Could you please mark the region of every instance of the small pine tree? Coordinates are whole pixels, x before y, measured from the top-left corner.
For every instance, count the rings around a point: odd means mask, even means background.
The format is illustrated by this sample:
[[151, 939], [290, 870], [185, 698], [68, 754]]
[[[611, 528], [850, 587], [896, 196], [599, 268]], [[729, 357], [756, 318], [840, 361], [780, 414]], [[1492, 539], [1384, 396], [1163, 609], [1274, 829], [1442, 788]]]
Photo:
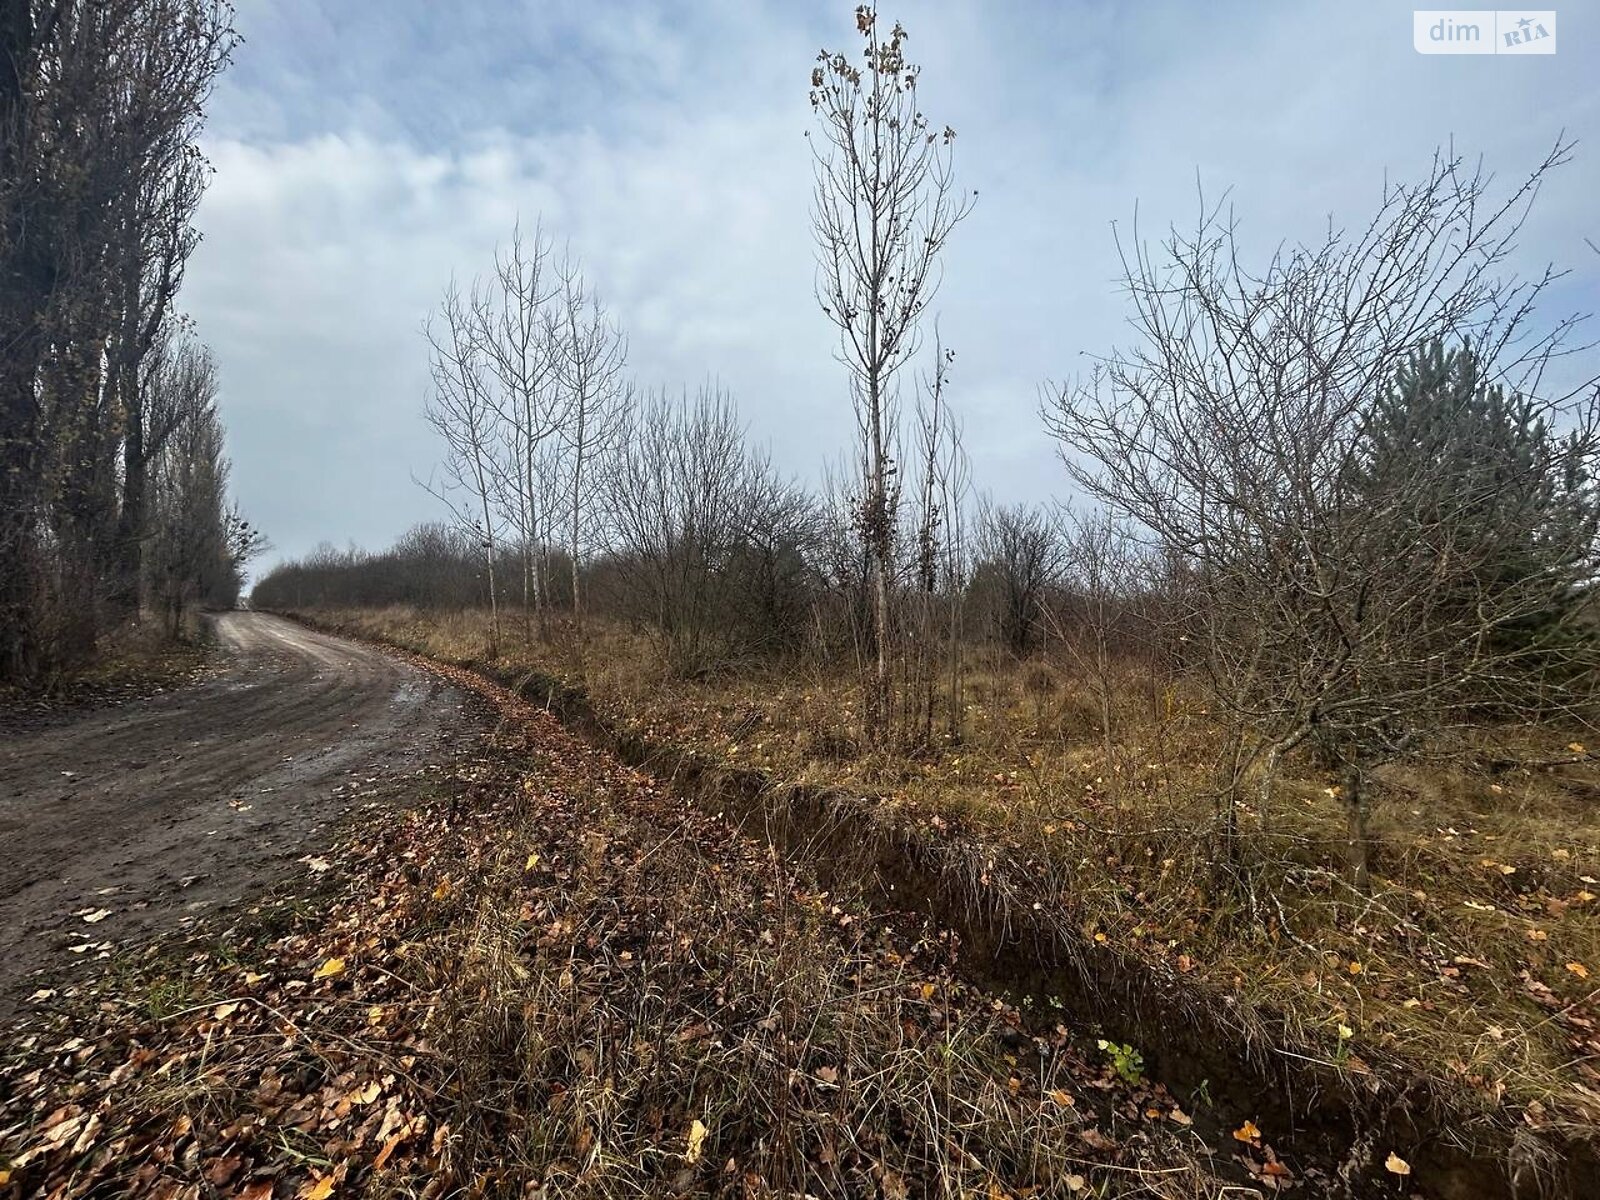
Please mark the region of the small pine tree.
[[[1533, 679], [1584, 656], [1574, 653], [1596, 637], [1592, 622], [1579, 620], [1592, 588], [1587, 569], [1600, 515], [1595, 489], [1575, 438], [1555, 434], [1534, 401], [1485, 379], [1478, 355], [1469, 347], [1449, 350], [1437, 339], [1411, 356], [1368, 415], [1351, 480], [1356, 500], [1366, 506], [1405, 504], [1407, 524], [1415, 530], [1415, 551], [1439, 562], [1441, 570], [1459, 581], [1438, 603], [1482, 611], [1486, 606], [1507, 615], [1489, 631], [1495, 654], [1506, 654]], [[1519, 593], [1542, 598], [1536, 606], [1505, 603]], [[1418, 477], [1443, 481], [1430, 492], [1412, 485]]]

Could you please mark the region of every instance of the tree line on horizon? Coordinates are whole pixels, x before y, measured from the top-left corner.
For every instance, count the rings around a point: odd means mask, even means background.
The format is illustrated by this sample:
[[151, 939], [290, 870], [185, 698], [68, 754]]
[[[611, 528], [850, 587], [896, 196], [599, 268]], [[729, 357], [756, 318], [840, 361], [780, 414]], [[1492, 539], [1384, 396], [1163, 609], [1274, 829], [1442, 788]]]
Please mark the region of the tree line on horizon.
[[260, 536], [230, 503], [215, 363], [174, 303], [198, 235], [192, 221], [211, 170], [196, 145], [210, 91], [237, 42], [226, 0], [18, 0], [0, 7], [0, 684], [45, 684], [92, 660], [104, 635], [153, 612], [175, 634], [195, 604], [230, 605], [238, 595], [245, 561], [263, 545]]

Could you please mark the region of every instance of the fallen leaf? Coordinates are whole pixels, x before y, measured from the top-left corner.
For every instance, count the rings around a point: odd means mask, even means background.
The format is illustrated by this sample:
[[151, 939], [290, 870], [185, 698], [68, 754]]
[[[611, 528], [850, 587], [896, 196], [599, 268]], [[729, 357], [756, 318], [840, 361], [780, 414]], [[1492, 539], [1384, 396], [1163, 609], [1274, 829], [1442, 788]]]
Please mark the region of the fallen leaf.
[[1241, 1127], [1233, 1131], [1232, 1135], [1235, 1140], [1246, 1143], [1254, 1143], [1261, 1137], [1261, 1131], [1251, 1120], [1246, 1120]]
[[334, 1175], [330, 1174], [322, 1177], [300, 1192], [301, 1200], [326, 1200], [333, 1195], [335, 1187]]
[[1586, 979], [1589, 974], [1588, 968], [1581, 962], [1573, 961], [1565, 964], [1566, 969], [1581, 979]]
[[1407, 1176], [1411, 1173], [1411, 1168], [1408, 1162], [1392, 1151], [1388, 1154], [1385, 1164], [1385, 1169], [1396, 1175]]
[[100, 909], [84, 914], [83, 919], [84, 923], [91, 924], [99, 923], [111, 915], [111, 910], [107, 909]]
[[341, 957], [335, 957], [327, 960], [315, 972], [313, 978], [318, 980], [340, 975], [345, 969], [345, 960]]
[[372, 1165], [374, 1171], [381, 1170], [400, 1143], [409, 1135], [409, 1127], [401, 1129], [389, 1137], [374, 1160]]
[[238, 1002], [224, 1002], [216, 1006], [213, 1011], [213, 1016], [219, 1020], [225, 1019], [237, 1011], [240, 1006]]
[[684, 1157], [687, 1162], [692, 1164], [700, 1159], [708, 1132], [708, 1127], [697, 1118], [692, 1121], [688, 1132], [686, 1148]]

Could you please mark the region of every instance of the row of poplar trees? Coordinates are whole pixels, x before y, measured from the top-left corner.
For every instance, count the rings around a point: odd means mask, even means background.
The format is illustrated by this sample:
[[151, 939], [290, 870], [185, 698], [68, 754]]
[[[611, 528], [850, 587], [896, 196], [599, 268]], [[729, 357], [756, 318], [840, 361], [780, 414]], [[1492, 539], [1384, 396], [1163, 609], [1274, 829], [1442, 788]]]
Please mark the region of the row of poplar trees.
[[215, 371], [173, 305], [198, 236], [192, 222], [210, 170], [197, 145], [209, 92], [236, 45], [231, 9], [222, 0], [7, 0], [0, 4], [0, 682], [38, 680], [91, 655], [104, 632], [157, 601], [170, 610], [237, 586], [238, 568], [255, 535], [226, 506], [226, 466], [215, 408]]

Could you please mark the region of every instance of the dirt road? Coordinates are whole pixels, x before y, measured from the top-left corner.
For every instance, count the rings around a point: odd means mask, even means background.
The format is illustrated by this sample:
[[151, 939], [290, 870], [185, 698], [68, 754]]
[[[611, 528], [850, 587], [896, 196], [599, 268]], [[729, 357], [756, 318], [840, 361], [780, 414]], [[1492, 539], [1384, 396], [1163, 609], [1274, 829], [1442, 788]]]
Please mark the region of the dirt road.
[[464, 697], [431, 677], [368, 647], [322, 635], [267, 614], [238, 612], [215, 619], [224, 654], [221, 671], [206, 682], [125, 706], [95, 711], [22, 733], [0, 733], [0, 1021], [7, 1021], [41, 983], [32, 977], [41, 970], [52, 980], [91, 970], [103, 949], [257, 893], [319, 846], [319, 832], [354, 803], [401, 788], [465, 728]]

